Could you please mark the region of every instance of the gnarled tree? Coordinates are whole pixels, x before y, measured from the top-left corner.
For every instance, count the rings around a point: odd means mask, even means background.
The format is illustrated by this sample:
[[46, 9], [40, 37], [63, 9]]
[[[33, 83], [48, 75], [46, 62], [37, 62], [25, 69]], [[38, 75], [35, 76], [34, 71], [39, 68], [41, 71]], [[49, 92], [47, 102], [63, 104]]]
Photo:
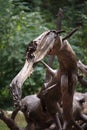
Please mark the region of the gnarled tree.
[[[74, 121], [77, 119], [72, 116], [76, 114], [80, 115], [79, 116], [79, 119], [83, 119], [86, 123], [87, 121], [87, 116], [83, 114], [81, 110], [83, 106], [83, 98], [76, 100], [74, 97], [75, 88], [77, 81], [84, 85], [84, 82], [87, 86], [87, 82], [80, 76], [78, 72], [78, 67], [83, 73], [87, 74], [87, 69], [85, 65], [80, 62], [77, 61], [77, 58], [75, 53], [69, 43], [66, 39], [70, 37], [76, 30], [77, 32], [77, 28], [76, 28], [64, 38], [58, 34], [64, 31], [58, 30], [60, 31], [53, 30], [49, 31], [51, 30], [45, 32], [31, 42], [27, 48], [26, 56], [26, 60], [23, 68], [22, 69], [12, 81], [10, 85], [10, 88], [12, 92], [14, 104], [16, 108], [11, 117], [11, 118], [6, 117], [1, 109], [1, 112], [0, 117], [8, 126], [11, 130], [22, 130], [22, 129], [17, 126], [14, 120], [16, 113], [20, 110], [24, 113], [25, 117], [26, 120], [28, 124], [26, 128], [23, 129], [24, 130], [30, 130], [34, 129], [36, 130], [49, 129], [47, 130], [51, 129], [50, 126], [53, 122], [57, 125], [53, 129], [61, 130], [68, 130], [73, 129], [72, 126], [76, 126], [76, 129], [82, 130], [81, 126]], [[59, 64], [59, 68], [56, 71], [49, 67], [46, 63], [42, 62], [44, 64], [48, 71], [50, 75], [49, 80], [44, 83], [42, 88], [38, 95], [28, 96], [21, 100], [22, 88], [21, 88], [24, 82], [32, 73], [37, 63], [43, 59], [46, 55], [56, 55], [58, 59]], [[74, 105], [76, 109], [74, 111]]]

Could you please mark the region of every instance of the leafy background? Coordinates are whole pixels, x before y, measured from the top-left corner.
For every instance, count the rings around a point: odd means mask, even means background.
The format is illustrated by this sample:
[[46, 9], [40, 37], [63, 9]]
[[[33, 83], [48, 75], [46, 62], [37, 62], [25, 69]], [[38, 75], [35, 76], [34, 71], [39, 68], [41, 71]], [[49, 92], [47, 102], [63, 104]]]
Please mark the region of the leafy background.
[[[81, 59], [83, 63], [87, 64], [87, 1], [85, 0], [60, 0], [62, 1], [54, 0], [4, 0], [6, 1], [0, 0], [0, 108], [10, 108], [12, 105], [12, 99], [11, 94], [9, 91], [9, 85], [14, 76], [18, 73], [23, 66], [23, 65], [25, 61], [26, 53], [26, 49], [29, 42], [35, 38], [43, 32], [49, 29], [56, 29], [57, 12], [60, 7], [62, 8], [64, 12], [64, 16], [62, 24], [62, 29], [66, 31], [64, 35], [65, 35], [69, 32], [74, 28], [78, 26], [80, 27], [79, 31], [69, 39], [69, 41], [77, 55], [77, 59]], [[23, 96], [37, 92], [38, 92], [38, 90], [42, 85], [44, 81], [45, 73], [45, 71], [41, 64], [38, 64], [38, 65], [35, 70], [33, 75], [28, 79], [26, 81], [23, 86]], [[78, 89], [76, 90], [83, 92], [87, 90], [83, 88], [78, 84], [76, 88]], [[57, 63], [55, 59], [54, 68], [58, 67], [57, 66]]]

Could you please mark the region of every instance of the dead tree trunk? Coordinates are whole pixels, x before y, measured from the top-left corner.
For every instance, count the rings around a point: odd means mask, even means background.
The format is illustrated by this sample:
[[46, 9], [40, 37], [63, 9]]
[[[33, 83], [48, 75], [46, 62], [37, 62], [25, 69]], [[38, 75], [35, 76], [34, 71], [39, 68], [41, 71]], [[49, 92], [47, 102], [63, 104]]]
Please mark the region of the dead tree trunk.
[[[55, 31], [49, 31], [42, 34], [42, 35], [35, 40], [33, 41], [31, 45], [29, 45], [27, 53], [27, 60], [23, 68], [19, 73], [13, 80], [10, 86], [11, 86], [12, 91], [13, 93], [14, 101], [16, 101], [16, 103], [20, 105], [19, 102], [20, 99], [18, 98], [19, 96], [19, 91], [18, 91], [25, 80], [31, 73], [33, 68], [33, 64], [41, 60], [47, 53], [53, 55], [57, 55], [59, 62], [60, 66], [59, 70], [58, 81], [56, 81], [59, 88], [59, 86], [60, 86], [62, 93], [63, 106], [64, 114], [64, 129], [67, 129], [69, 123], [70, 124], [73, 120], [72, 108], [73, 100], [73, 96], [76, 83], [77, 77], [77, 63], [75, 54], [69, 44], [67, 40], [62, 41], [62, 37], [58, 36], [57, 32]], [[14, 87], [17, 88], [14, 94]], [[68, 100], [69, 98], [69, 102]]]
[[[59, 71], [58, 69], [56, 73], [57, 75], [56, 77], [54, 73], [51, 69], [51, 72], [52, 74], [50, 82], [45, 83], [44, 85], [48, 87], [54, 87], [55, 85], [55, 89], [54, 94], [52, 90], [52, 96], [50, 92], [49, 94], [50, 96], [47, 95], [46, 94], [44, 99], [46, 107], [47, 107], [48, 111], [55, 120], [56, 117], [56, 123], [58, 127], [60, 130], [62, 129], [59, 123], [57, 114], [58, 110], [57, 102], [60, 102], [62, 101], [63, 111], [63, 117], [64, 121], [63, 128], [65, 130], [70, 130], [73, 124], [77, 127], [75, 128], [81, 129], [79, 125], [76, 124], [73, 118], [73, 97], [76, 84], [78, 75], [77, 67], [77, 63], [76, 56], [73, 50], [70, 45], [66, 39], [67, 38], [68, 38], [78, 29], [76, 29], [73, 31], [68, 35], [64, 38], [63, 38], [58, 34], [62, 31], [55, 31], [57, 30], [51, 31], [47, 31], [45, 32], [37, 38], [30, 43], [27, 49], [26, 57], [26, 61], [24, 66], [20, 72], [18, 74], [13, 80], [10, 85], [10, 86], [13, 96], [14, 103], [16, 107], [21, 107], [21, 88], [24, 82], [31, 74], [37, 62], [41, 61], [46, 55], [55, 55], [58, 57], [59, 65]], [[56, 96], [54, 96], [55, 91], [57, 91], [56, 94]], [[58, 95], [59, 93], [60, 97]], [[60, 103], [58, 104], [62, 105]]]
[[[58, 85], [60, 84], [62, 92], [63, 107], [64, 115], [63, 113], [64, 117], [64, 129], [68, 129], [70, 127], [68, 127], [69, 125], [73, 120], [72, 108], [73, 102], [73, 96], [76, 83], [77, 79], [77, 63], [75, 54], [67, 41], [65, 41], [63, 42], [61, 37], [57, 37], [55, 44], [53, 48], [50, 52], [49, 54], [56, 55], [57, 55], [57, 58], [58, 56], [60, 66], [59, 71], [59, 78], [58, 82], [59, 81]], [[69, 98], [69, 102], [68, 100]], [[67, 114], [68, 112], [68, 116]]]

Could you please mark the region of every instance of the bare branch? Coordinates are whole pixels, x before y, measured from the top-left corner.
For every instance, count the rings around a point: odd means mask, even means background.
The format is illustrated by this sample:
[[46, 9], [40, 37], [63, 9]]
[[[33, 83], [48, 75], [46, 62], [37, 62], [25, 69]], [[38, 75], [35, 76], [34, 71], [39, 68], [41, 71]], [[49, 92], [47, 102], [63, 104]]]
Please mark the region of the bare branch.
[[[53, 55], [51, 55], [48, 57], [48, 65], [46, 63], [42, 61], [42, 63], [46, 67], [46, 77], [45, 77], [45, 82], [48, 82], [51, 79], [51, 77], [53, 75], [53, 70], [50, 67], [52, 67], [53, 64], [53, 61], [54, 61], [54, 56]], [[51, 72], [50, 71], [52, 71], [52, 75], [51, 75]], [[49, 66], [49, 67], [48, 66]], [[47, 68], [48, 67], [48, 68]]]
[[57, 85], [55, 84], [51, 86], [42, 91], [42, 95], [45, 95], [46, 94]]
[[15, 122], [14, 123], [14, 119], [13, 121], [12, 119], [7, 117], [4, 113], [3, 110], [0, 110], [0, 119], [3, 120], [3, 121], [8, 127], [9, 128], [12, 130], [24, 130], [20, 128], [19, 128]]
[[19, 110], [19, 108], [17, 108], [12, 112], [11, 116], [11, 120], [12, 118], [14, 120]]
[[78, 29], [78, 27], [76, 28], [64, 37], [62, 40], [63, 41], [71, 37]]
[[46, 67], [46, 68], [51, 75], [52, 76], [56, 75], [55, 74], [55, 70], [54, 70], [48, 65], [43, 61], [40, 62]]
[[55, 33], [59, 34], [65, 32], [64, 30], [55, 31], [57, 32]]
[[82, 71], [81, 72], [87, 76], [87, 66], [85, 65], [79, 60], [77, 63], [78, 68]]

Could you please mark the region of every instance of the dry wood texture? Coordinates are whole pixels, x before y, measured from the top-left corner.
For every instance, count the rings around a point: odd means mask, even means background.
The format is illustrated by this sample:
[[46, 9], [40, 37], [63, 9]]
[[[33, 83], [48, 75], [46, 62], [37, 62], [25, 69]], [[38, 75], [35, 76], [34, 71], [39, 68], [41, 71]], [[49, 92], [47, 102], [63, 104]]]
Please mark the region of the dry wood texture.
[[[27, 48], [26, 56], [26, 60], [24, 66], [14, 79], [12, 81], [10, 85], [10, 87], [13, 97], [14, 104], [16, 108], [16, 109], [11, 116], [11, 118], [6, 117], [3, 111], [1, 109], [0, 112], [0, 119], [2, 119], [7, 125], [11, 130], [63, 130], [85, 130], [87, 127], [87, 118], [86, 114], [83, 110], [87, 107], [85, 104], [87, 101], [87, 94], [81, 94], [75, 93], [75, 89], [77, 81], [78, 81], [83, 85], [87, 86], [87, 82], [86, 79], [81, 76], [78, 70], [80, 69], [82, 73], [86, 76], [87, 74], [87, 66], [85, 66], [82, 62], [78, 61], [75, 53], [67, 40], [64, 40], [70, 36], [71, 36], [72, 32], [64, 39], [63, 37], [58, 34], [62, 32], [63, 31], [55, 31], [57, 30], [50, 31], [50, 30], [45, 32], [31, 42]], [[39, 61], [43, 62], [42, 63], [46, 68], [50, 75], [47, 81], [46, 79], [40, 91], [37, 95], [26, 96], [24, 99], [21, 99], [22, 90], [22, 86], [25, 81], [33, 72], [34, 68]], [[58, 67], [55, 71], [48, 65], [42, 61], [41, 60], [47, 55], [56, 55], [58, 59], [59, 65], [59, 69]], [[23, 129], [18, 127], [14, 120], [14, 119], [16, 115], [19, 110], [21, 110], [24, 114], [28, 125], [24, 128]], [[77, 121], [80, 120], [80, 123], [75, 121]]]

